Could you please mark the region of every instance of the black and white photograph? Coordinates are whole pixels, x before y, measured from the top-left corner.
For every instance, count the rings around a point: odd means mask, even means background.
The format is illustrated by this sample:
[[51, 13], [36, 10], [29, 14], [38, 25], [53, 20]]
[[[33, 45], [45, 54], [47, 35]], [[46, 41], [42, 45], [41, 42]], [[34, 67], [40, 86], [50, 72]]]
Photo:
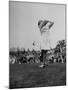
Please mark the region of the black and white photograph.
[[12, 89], [27, 88], [46, 87], [62, 86], [66, 86], [66, 4], [43, 3], [37, 2], [33, 2], [15, 1], [9, 1], [9, 88]]

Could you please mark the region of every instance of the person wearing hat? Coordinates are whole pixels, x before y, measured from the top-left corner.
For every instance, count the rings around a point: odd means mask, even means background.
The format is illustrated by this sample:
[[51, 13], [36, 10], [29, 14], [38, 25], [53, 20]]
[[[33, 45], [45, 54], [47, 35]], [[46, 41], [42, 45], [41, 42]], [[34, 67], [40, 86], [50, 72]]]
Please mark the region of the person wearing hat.
[[48, 20], [44, 20], [43, 22], [43, 20], [39, 20], [38, 22], [38, 26], [40, 30], [41, 36], [40, 44], [41, 46], [41, 54], [40, 59], [41, 63], [40, 67], [45, 67], [47, 64], [47, 58], [46, 60], [47, 51], [50, 50], [51, 46], [50, 45], [50, 36], [49, 38], [50, 34], [50, 29], [54, 23]]

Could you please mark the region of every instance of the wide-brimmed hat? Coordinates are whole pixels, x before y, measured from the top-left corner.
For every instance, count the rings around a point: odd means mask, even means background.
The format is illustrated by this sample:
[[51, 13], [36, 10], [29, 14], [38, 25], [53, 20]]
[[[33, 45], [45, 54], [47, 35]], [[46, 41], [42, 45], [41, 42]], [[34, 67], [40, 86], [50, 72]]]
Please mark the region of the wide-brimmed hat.
[[38, 26], [40, 30], [40, 31], [44, 31], [48, 30], [53, 26], [54, 22], [47, 20], [39, 20], [38, 22]]

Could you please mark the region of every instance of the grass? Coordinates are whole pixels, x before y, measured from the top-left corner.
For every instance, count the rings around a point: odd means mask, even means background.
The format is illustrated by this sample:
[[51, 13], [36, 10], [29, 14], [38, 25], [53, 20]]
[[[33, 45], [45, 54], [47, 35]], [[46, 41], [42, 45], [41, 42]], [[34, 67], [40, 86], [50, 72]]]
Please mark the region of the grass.
[[37, 66], [39, 65], [35, 64], [16, 64], [10, 65], [10, 70], [9, 77], [10, 75], [9, 80], [9, 88], [13, 89], [14, 88], [24, 88], [37, 87], [41, 87], [56, 86], [61, 86], [66, 85], [66, 64], [65, 63], [61, 64], [60, 63], [58, 64], [50, 64], [45, 68], [43, 69]]

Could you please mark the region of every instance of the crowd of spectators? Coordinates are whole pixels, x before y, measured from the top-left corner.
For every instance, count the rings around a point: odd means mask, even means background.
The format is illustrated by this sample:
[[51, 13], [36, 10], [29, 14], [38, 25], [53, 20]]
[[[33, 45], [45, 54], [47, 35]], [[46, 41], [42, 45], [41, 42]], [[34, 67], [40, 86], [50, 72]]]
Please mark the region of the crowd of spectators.
[[[16, 64], [29, 63], [40, 63], [41, 61], [40, 60], [41, 52], [39, 51], [34, 50], [34, 48], [31, 52], [28, 48], [28, 50], [25, 50], [25, 48], [20, 48], [22, 49], [16, 48], [10, 48], [9, 55], [9, 62], [10, 64], [14, 64], [18, 63]], [[51, 49], [47, 52], [47, 63], [65, 63], [66, 61], [66, 41], [65, 40], [62, 40], [58, 41], [58, 42], [55, 48]]]

